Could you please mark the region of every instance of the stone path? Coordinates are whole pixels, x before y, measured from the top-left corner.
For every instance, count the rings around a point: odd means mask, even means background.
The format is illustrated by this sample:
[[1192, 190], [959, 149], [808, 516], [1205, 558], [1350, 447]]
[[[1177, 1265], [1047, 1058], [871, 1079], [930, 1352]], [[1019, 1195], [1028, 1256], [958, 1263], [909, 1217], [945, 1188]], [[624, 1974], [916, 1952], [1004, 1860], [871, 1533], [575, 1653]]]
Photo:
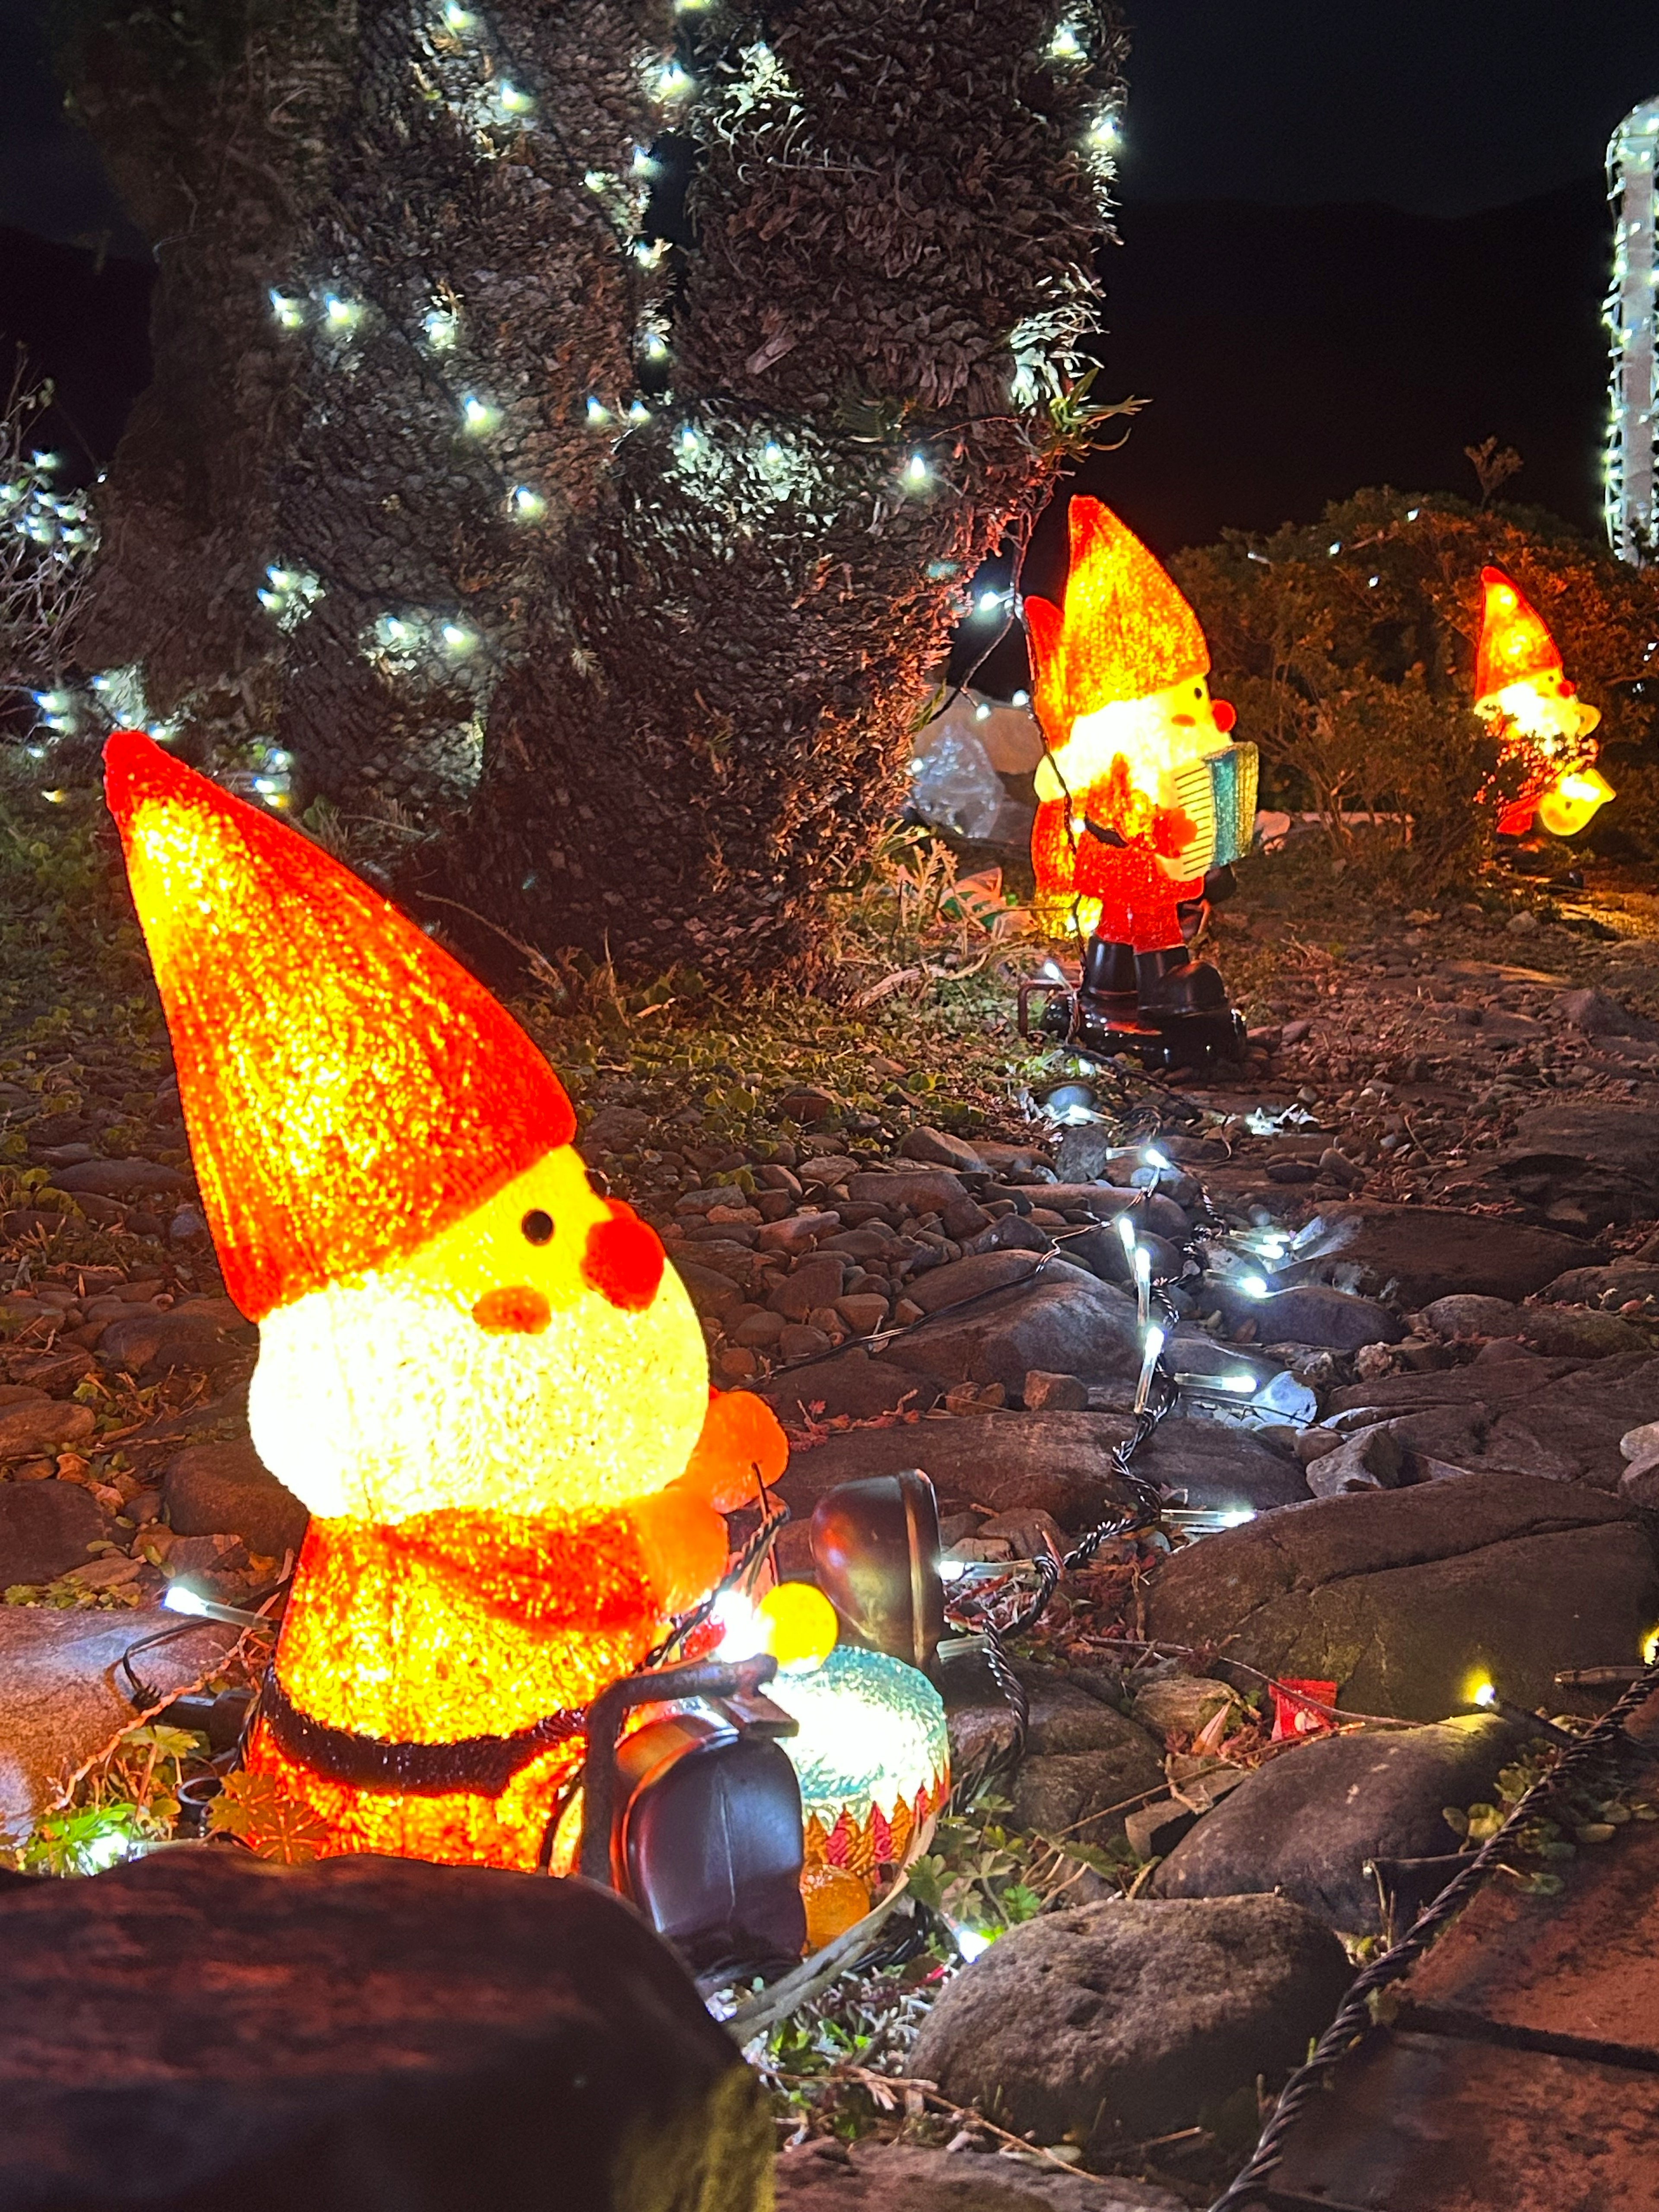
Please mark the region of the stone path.
[[[1531, 1897], [1500, 1877], [1488, 1883], [1408, 1979], [1395, 2017], [1338, 2069], [1332, 2088], [1293, 2131], [1266, 2203], [1276, 2212], [1650, 2212], [1659, 2192], [1659, 1824], [1631, 1823], [1604, 1847], [1580, 1853], [1559, 1897]], [[1630, 1732], [1659, 1750], [1659, 1698], [1638, 1715]]]

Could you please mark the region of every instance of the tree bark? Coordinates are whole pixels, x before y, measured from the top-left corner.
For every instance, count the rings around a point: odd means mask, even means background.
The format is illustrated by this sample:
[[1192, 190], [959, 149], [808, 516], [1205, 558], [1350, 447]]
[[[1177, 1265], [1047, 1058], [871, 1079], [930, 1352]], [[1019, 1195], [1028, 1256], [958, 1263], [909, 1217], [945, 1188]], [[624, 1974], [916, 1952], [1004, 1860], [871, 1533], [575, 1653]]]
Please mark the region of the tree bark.
[[[1103, 124], [1119, 97], [1122, 36], [1100, 0], [1057, 22], [1051, 0], [961, 6], [941, 0], [801, 0], [764, 15], [722, 1], [672, 17], [658, 0], [507, 0], [471, 9], [439, 0], [197, 0], [181, 19], [84, 0], [93, 16], [70, 48], [76, 95], [135, 216], [158, 241], [157, 369], [112, 471], [86, 645], [92, 665], [140, 669], [151, 714], [177, 721], [182, 744], [336, 810], [356, 851], [520, 939], [654, 971], [686, 955], [736, 974], [817, 969], [826, 891], [866, 852], [895, 796], [909, 724], [978, 561], [1032, 518], [1075, 440], [1076, 345], [1098, 305], [1091, 255], [1103, 222]], [[699, 148], [683, 244], [652, 240], [649, 149], [671, 127]]]

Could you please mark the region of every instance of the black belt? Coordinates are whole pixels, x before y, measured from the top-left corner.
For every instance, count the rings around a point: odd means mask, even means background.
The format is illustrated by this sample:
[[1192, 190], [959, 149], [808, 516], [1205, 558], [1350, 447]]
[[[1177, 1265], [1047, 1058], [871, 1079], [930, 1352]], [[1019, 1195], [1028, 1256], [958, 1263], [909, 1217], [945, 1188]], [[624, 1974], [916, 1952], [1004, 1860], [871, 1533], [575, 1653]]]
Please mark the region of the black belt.
[[509, 1735], [484, 1735], [445, 1742], [390, 1741], [337, 1729], [316, 1720], [293, 1704], [271, 1669], [259, 1698], [259, 1713], [277, 1747], [294, 1761], [327, 1778], [368, 1790], [416, 1796], [436, 1796], [457, 1792], [497, 1797], [518, 1772], [547, 1749], [582, 1732], [586, 1716], [580, 1711], [560, 1710]]

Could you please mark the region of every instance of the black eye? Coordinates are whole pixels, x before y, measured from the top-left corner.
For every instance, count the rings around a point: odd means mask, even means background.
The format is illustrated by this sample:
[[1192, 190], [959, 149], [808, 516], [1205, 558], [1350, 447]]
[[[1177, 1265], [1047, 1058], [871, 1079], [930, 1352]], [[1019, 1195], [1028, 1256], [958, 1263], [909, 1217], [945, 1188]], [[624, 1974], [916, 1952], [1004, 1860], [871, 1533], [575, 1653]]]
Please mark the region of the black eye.
[[555, 1225], [552, 1216], [542, 1209], [532, 1209], [524, 1215], [521, 1221], [521, 1231], [527, 1242], [535, 1246], [545, 1245], [554, 1236]]

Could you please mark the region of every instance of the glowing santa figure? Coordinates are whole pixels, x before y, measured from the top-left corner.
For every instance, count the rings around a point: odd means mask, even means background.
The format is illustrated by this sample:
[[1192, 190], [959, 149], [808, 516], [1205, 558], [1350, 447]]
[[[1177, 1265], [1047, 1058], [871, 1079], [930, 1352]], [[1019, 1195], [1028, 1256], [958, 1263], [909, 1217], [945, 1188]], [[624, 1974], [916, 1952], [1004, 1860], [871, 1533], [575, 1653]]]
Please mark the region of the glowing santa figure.
[[1562, 656], [1546, 623], [1510, 576], [1494, 566], [1481, 570], [1485, 596], [1475, 675], [1475, 711], [1497, 731], [1504, 757], [1521, 763], [1522, 792], [1499, 814], [1499, 834], [1520, 836], [1529, 833], [1535, 819], [1550, 834], [1565, 838], [1580, 831], [1614, 792], [1594, 766], [1598, 750], [1591, 734], [1600, 723], [1600, 712], [1577, 698], [1575, 685], [1565, 677]]
[[1223, 1008], [1226, 992], [1216, 969], [1189, 956], [1181, 913], [1205, 896], [1206, 878], [1247, 849], [1255, 817], [1255, 749], [1231, 743], [1234, 709], [1208, 693], [1209, 650], [1195, 614], [1154, 556], [1114, 513], [1095, 499], [1077, 497], [1069, 508], [1071, 558], [1063, 611], [1041, 598], [1026, 599], [1036, 707], [1048, 746], [1035, 781], [1039, 805], [1032, 844], [1037, 912], [1053, 926], [1095, 933], [1086, 949], [1082, 984], [1085, 999], [1136, 994], [1140, 1012], [1155, 1018]]
[[787, 1448], [767, 1407], [753, 1396], [711, 1397], [700, 1323], [655, 1235], [625, 1206], [594, 1192], [575, 1149], [568, 1098], [532, 1041], [477, 981], [394, 908], [307, 840], [169, 758], [142, 734], [121, 732], [106, 747], [107, 788], [170, 1029], [192, 1153], [228, 1291], [262, 1333], [249, 1421], [261, 1458], [313, 1512], [247, 1762], [301, 1800], [326, 1826], [330, 1848], [531, 1868], [580, 1757], [581, 1711], [600, 1686], [635, 1670], [669, 1621], [716, 1583], [727, 1557], [723, 1517], [781, 1470]]

